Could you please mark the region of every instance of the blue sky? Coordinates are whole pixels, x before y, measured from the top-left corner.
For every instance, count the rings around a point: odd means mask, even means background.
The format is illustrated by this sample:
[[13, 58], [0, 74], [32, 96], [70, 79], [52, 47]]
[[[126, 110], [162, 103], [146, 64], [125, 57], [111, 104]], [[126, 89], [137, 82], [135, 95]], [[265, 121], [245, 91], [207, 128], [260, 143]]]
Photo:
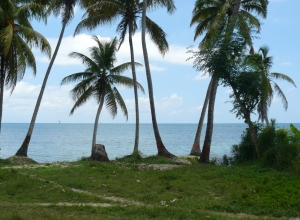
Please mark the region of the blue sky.
[[[169, 52], [163, 57], [159, 53], [151, 41], [147, 41], [153, 84], [158, 123], [198, 123], [199, 118], [209, 80], [208, 76], [203, 76], [192, 67], [192, 61], [185, 61], [189, 56], [186, 48], [192, 45], [197, 46], [201, 39], [193, 40], [195, 27], [190, 27], [191, 14], [195, 0], [174, 0], [177, 8], [174, 14], [169, 15], [162, 9], [149, 13], [148, 16], [162, 27], [168, 35], [168, 40], [170, 48]], [[73, 33], [83, 14], [82, 10], [76, 8], [75, 17], [67, 27], [61, 47], [48, 80], [47, 86], [37, 119], [38, 123], [55, 123], [59, 120], [64, 123], [93, 123], [96, 114], [97, 104], [94, 100], [90, 100], [83, 106], [77, 109], [73, 115], [69, 116], [73, 103], [69, 93], [73, 85], [60, 86], [61, 78], [84, 69], [80, 61], [66, 57], [70, 52], [74, 51], [88, 54], [87, 48], [94, 45], [91, 35], [95, 35], [104, 40], [108, 40], [116, 36], [116, 24], [100, 27], [90, 32], [86, 31], [73, 38]], [[263, 24], [259, 38], [254, 40], [254, 45], [256, 49], [263, 45], [269, 45], [270, 53], [274, 58], [273, 71], [284, 73], [292, 78], [298, 87], [300, 86], [300, 15], [299, 11], [300, 5], [300, 0], [270, 0], [267, 19], [260, 19]], [[23, 80], [18, 85], [11, 96], [7, 90], [4, 97], [3, 122], [12, 123], [29, 123], [46, 69], [50, 60], [35, 50], [37, 65], [37, 75], [33, 78], [32, 73], [29, 69]], [[300, 123], [299, 89], [284, 81], [277, 81], [287, 97], [289, 104], [288, 110], [284, 111], [281, 100], [275, 96], [269, 112], [269, 117], [274, 118], [279, 122], [292, 123]], [[219, 86], [216, 100], [215, 113], [215, 123], [244, 123], [236, 117], [229, 112], [233, 106], [229, 101], [229, 89]], [[46, 37], [54, 50], [61, 28], [61, 18], [49, 17], [46, 27], [44, 23], [33, 22], [34, 28]], [[137, 69], [137, 79], [144, 86], [146, 94], [139, 93], [140, 123], [150, 123], [151, 119], [146, 78], [144, 68]], [[129, 116], [127, 123], [135, 123], [135, 118], [133, 90], [123, 88], [119, 88], [127, 105]], [[136, 61], [143, 63], [140, 31], [138, 30], [134, 37], [134, 45]], [[118, 63], [130, 61], [128, 39], [126, 39], [117, 55]], [[100, 122], [105, 123], [126, 123], [125, 119], [121, 113], [114, 119], [104, 110], [100, 116]], [[257, 120], [257, 115], [253, 115], [253, 120]], [[124, 74], [130, 76], [130, 71]]]

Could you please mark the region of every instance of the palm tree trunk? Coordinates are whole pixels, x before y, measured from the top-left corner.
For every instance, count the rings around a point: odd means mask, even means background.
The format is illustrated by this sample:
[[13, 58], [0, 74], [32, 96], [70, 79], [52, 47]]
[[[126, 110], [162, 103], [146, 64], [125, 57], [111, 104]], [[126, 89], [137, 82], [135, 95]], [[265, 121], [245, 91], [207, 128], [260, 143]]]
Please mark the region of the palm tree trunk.
[[160, 136], [160, 135], [156, 119], [155, 108], [154, 102], [153, 89], [151, 75], [147, 50], [145, 36], [146, 30], [146, 0], [143, 1], [142, 23], [142, 44], [144, 59], [146, 73], [148, 86], [149, 97], [152, 120], [152, 123], [158, 151], [158, 156], [173, 157], [175, 156], [169, 152], [165, 147]]
[[100, 99], [100, 104], [99, 104], [95, 119], [93, 135], [92, 144], [91, 156], [90, 159], [104, 162], [108, 162], [109, 160], [105, 148], [105, 146], [100, 144], [96, 144], [96, 139], [98, 126], [99, 118], [101, 111], [103, 107], [104, 99], [104, 94]]
[[218, 85], [218, 78], [212, 78], [212, 82], [210, 95], [209, 102], [208, 112], [207, 125], [205, 138], [203, 146], [201, 155], [199, 159], [199, 163], [205, 163], [209, 162], [210, 151], [212, 139], [213, 130], [214, 110], [215, 101]]
[[98, 127], [99, 117], [103, 106], [104, 100], [104, 96], [102, 96], [100, 102], [100, 104], [99, 104], [95, 119], [94, 128], [93, 134], [92, 145], [92, 150], [94, 146], [95, 146], [96, 142], [97, 131]]
[[194, 143], [191, 150], [190, 155], [199, 156], [201, 155], [200, 145], [200, 141], [201, 133], [205, 116], [207, 108], [207, 107], [209, 100], [211, 89], [211, 87], [213, 79], [211, 79], [211, 80], [208, 87], [204, 103], [202, 109], [201, 115], [199, 121], [196, 133]]
[[[206, 133], [203, 147], [201, 157], [199, 160], [199, 162], [203, 163], [209, 161], [209, 157], [211, 144], [213, 128], [213, 117], [213, 112], [210, 111], [210, 107], [209, 108], [208, 113], [208, 120]], [[234, 30], [235, 22], [236, 22], [234, 18], [239, 12], [241, 1], [242, 0], [235, 0], [234, 5], [232, 16], [231, 15], [232, 18], [229, 24], [229, 28], [228, 33], [231, 34], [232, 34]], [[212, 105], [214, 105], [216, 93], [217, 92], [218, 82], [216, 85], [216, 88], [213, 89], [213, 87], [210, 96], [209, 106], [210, 106], [211, 106], [211, 109], [215, 109], [214, 108]], [[214, 97], [213, 100], [211, 98]], [[214, 89], [215, 89], [215, 93], [214, 90]]]
[[131, 60], [132, 74], [134, 85], [134, 90], [135, 104], [136, 122], [135, 139], [133, 153], [138, 152], [139, 140], [139, 112], [138, 95], [137, 86], [136, 81], [137, 83], [136, 77], [135, 62], [133, 46], [132, 37], [132, 24], [130, 24], [129, 27], [129, 42], [130, 48]]
[[237, 91], [231, 84], [231, 87], [234, 93], [235, 97], [238, 102], [244, 117], [246, 125], [247, 123], [249, 128], [249, 129], [252, 140], [254, 144], [258, 159], [260, 158], [259, 145], [258, 140], [257, 133], [256, 129], [251, 120], [251, 111], [246, 108], [244, 104], [243, 104]]
[[0, 59], [1, 64], [0, 71], [0, 131], [1, 133], [2, 117], [3, 104], [4, 90], [4, 82], [5, 78], [4, 69], [4, 57], [5, 56], [1, 55], [1, 61]]
[[250, 113], [246, 113], [246, 115], [244, 112], [245, 118], [245, 122], [248, 124], [251, 137], [254, 144], [258, 160], [260, 158], [259, 147], [257, 133], [256, 129], [253, 124], [253, 122], [252, 122], [250, 117]]
[[15, 155], [18, 156], [26, 156], [27, 158], [27, 154], [28, 148], [32, 134], [34, 127], [36, 119], [38, 112], [42, 99], [43, 95], [50, 72], [58, 52], [64, 33], [66, 25], [66, 21], [65, 23], [63, 23], [60, 35], [53, 55], [49, 64], [48, 68], [44, 77], [43, 83], [38, 97], [35, 107], [31, 121], [27, 134], [21, 146]]
[[263, 111], [263, 118], [265, 121], [267, 126], [271, 126], [270, 125], [268, 117], [267, 108], [264, 104]]

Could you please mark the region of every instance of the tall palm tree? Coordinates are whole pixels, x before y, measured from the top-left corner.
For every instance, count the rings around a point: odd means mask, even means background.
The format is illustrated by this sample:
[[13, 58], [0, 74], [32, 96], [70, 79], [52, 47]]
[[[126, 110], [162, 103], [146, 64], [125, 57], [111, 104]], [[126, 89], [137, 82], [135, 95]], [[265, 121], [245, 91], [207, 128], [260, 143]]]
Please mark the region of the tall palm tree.
[[[80, 33], [83, 29], [87, 29], [92, 30], [96, 27], [101, 24], [109, 24], [116, 19], [120, 18], [120, 22], [117, 27], [116, 31], [120, 34], [119, 39], [120, 44], [119, 49], [123, 43], [125, 39], [126, 34], [128, 31], [129, 39], [130, 51], [132, 67], [132, 77], [135, 83], [136, 81], [136, 72], [134, 62], [135, 62], [133, 45], [132, 38], [138, 28], [137, 21], [141, 15], [142, 11], [143, 4], [138, 0], [101, 0], [93, 2], [96, 4], [93, 4], [88, 8], [83, 20], [79, 23], [75, 31], [75, 34]], [[160, 52], [163, 54], [168, 50], [168, 44], [166, 39], [166, 35], [162, 29], [155, 23], [151, 19], [147, 18], [147, 31], [150, 35], [152, 39], [157, 46]], [[135, 137], [134, 148], [133, 152], [138, 152], [139, 136], [139, 112], [138, 97], [137, 86], [134, 84], [135, 109], [136, 115], [136, 122]], [[151, 5], [147, 6], [151, 8]]]
[[272, 56], [268, 56], [269, 51], [269, 47], [267, 46], [263, 46], [259, 48], [259, 49], [252, 57], [255, 59], [256, 63], [259, 67], [259, 69], [261, 69], [262, 74], [264, 74], [267, 81], [267, 88], [266, 86], [267, 92], [267, 96], [264, 101], [263, 99], [262, 101], [258, 107], [259, 118], [263, 122], [264, 120], [269, 127], [268, 113], [268, 109], [270, 106], [273, 98], [274, 92], [276, 92], [278, 97], [282, 98], [283, 105], [285, 110], [287, 110], [288, 106], [288, 102], [283, 92], [276, 82], [273, 80], [277, 79], [281, 79], [286, 81], [290, 83], [294, 86], [296, 87], [296, 85], [292, 79], [288, 76], [282, 73], [274, 72], [270, 72], [271, 68], [273, 64], [273, 58]]
[[[251, 35], [253, 30], [260, 31], [260, 23], [258, 19], [250, 13], [254, 12], [265, 18], [266, 16], [268, 0], [197, 0], [194, 7], [191, 25], [197, 24], [195, 31], [194, 40], [195, 40], [201, 35], [205, 33], [205, 35], [199, 46], [200, 51], [202, 45], [207, 41], [212, 40], [213, 36], [217, 34], [226, 33], [230, 35], [233, 33], [234, 29], [240, 33], [250, 47], [253, 52], [252, 43], [252, 39]], [[201, 156], [200, 161], [205, 162], [209, 160], [209, 155], [212, 137], [213, 127], [213, 107], [218, 85], [218, 79], [213, 77], [212, 82], [215, 86], [210, 87], [208, 111], [208, 123]], [[200, 134], [197, 129], [195, 140], [191, 151], [200, 152]], [[202, 107], [202, 111], [200, 119], [204, 117], [206, 109]], [[199, 120], [200, 124], [201, 120]]]
[[[75, 52], [71, 53], [69, 57], [81, 59], [83, 63], [87, 67], [84, 72], [75, 73], [64, 78], [61, 83], [61, 85], [72, 82], [80, 82], [71, 90], [71, 94], [75, 103], [69, 114], [74, 114], [75, 109], [81, 106], [88, 100], [93, 97], [95, 98], [98, 104], [98, 108], [95, 120], [92, 144], [92, 150], [96, 143], [96, 137], [99, 117], [104, 103], [110, 114], [114, 117], [117, 115], [117, 105], [119, 105], [127, 120], [128, 116], [127, 108], [121, 95], [115, 85], [121, 85], [127, 87], [133, 87], [135, 83], [139, 89], [144, 92], [143, 87], [138, 82], [134, 82], [131, 78], [120, 75], [123, 72], [131, 68], [131, 62], [123, 63], [116, 67], [113, 65], [116, 61], [115, 55], [118, 43], [116, 39], [114, 39], [110, 42], [102, 42], [95, 36], [92, 37], [96, 42], [98, 46], [91, 47], [90, 50], [91, 57]], [[141, 66], [138, 62], [133, 64], [136, 65]]]
[[74, 15], [74, 11], [76, 3], [78, 2], [82, 5], [83, 4], [82, 0], [52, 0], [49, 4], [49, 12], [53, 12], [56, 16], [60, 15], [62, 19], [62, 27], [58, 41], [56, 47], [49, 64], [46, 72], [44, 78], [38, 98], [35, 107], [30, 124], [28, 131], [22, 144], [18, 151], [17, 150], [16, 156], [27, 156], [28, 147], [30, 142], [34, 127], [39, 108], [41, 103], [45, 88], [46, 88], [47, 81], [58, 52], [64, 33], [66, 27], [72, 19]]
[[29, 19], [34, 18], [39, 20], [44, 17], [45, 13], [44, 5], [35, 3], [35, 1], [26, 3], [25, 1], [14, 1], [8, 0], [0, 2], [0, 60], [1, 64], [0, 71], [0, 131], [1, 129], [2, 114], [3, 102], [4, 86], [11, 90], [12, 93], [16, 85], [23, 77], [27, 68], [32, 68], [34, 76], [36, 73], [36, 65], [35, 58], [31, 50], [32, 46], [38, 48], [50, 57], [51, 53], [51, 48], [47, 40], [39, 33], [34, 30], [30, 23]]
[[[175, 156], [169, 152], [165, 147], [162, 141], [159, 131], [156, 118], [154, 99], [152, 81], [150, 69], [148, 54], [146, 42], [146, 30], [148, 30], [148, 25], [149, 19], [146, 15], [147, 8], [148, 9], [162, 7], [166, 7], [168, 13], [173, 13], [176, 9], [173, 0], [144, 0], [143, 4], [142, 19], [142, 44], [145, 67], [145, 68], [147, 79], [150, 106], [152, 121], [153, 129], [159, 156], [171, 157]], [[166, 44], [161, 46], [164, 46], [168, 50], [168, 46], [166, 41]], [[153, 40], [153, 36], [151, 36], [152, 38]]]

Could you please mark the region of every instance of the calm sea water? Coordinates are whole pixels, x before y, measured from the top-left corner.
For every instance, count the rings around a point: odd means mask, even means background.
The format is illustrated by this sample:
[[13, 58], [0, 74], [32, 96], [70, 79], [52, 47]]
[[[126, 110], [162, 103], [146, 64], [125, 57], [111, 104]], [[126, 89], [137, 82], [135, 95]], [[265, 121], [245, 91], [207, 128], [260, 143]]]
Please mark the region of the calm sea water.
[[[33, 159], [39, 162], [72, 161], [80, 159], [83, 156], [90, 156], [91, 150], [91, 144], [93, 128], [93, 124], [62, 124], [40, 123], [36, 124], [28, 151], [28, 156]], [[133, 149], [135, 128], [135, 124], [99, 124], [97, 138], [97, 142], [105, 145], [109, 158], [112, 159], [132, 153]], [[172, 153], [178, 156], [184, 156], [189, 154], [192, 146], [197, 126], [197, 124], [159, 124], [159, 129], [163, 142], [168, 150]], [[239, 143], [241, 134], [246, 129], [246, 124], [215, 124], [211, 150], [211, 155], [220, 157], [225, 154], [230, 154], [231, 145]], [[0, 138], [0, 158], [6, 158], [15, 154], [25, 137], [29, 124], [21, 123], [3, 123]], [[146, 155], [154, 155], [157, 153], [154, 135], [152, 128], [152, 124], [140, 124], [140, 137], [139, 148], [142, 153]], [[205, 124], [202, 131], [201, 142], [204, 142]], [[280, 127], [289, 127], [289, 124], [276, 124]], [[300, 129], [300, 123], [294, 125]]]

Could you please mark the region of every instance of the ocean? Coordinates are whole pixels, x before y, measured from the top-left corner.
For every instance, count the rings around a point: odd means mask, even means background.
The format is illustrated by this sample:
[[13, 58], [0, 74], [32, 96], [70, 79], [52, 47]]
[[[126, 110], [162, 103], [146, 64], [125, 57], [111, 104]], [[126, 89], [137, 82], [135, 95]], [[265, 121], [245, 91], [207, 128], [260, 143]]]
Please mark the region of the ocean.
[[[40, 162], [74, 161], [84, 157], [90, 156], [93, 130], [93, 124], [77, 124], [71, 123], [67, 124], [63, 123], [58, 124], [50, 123], [36, 123], [28, 150], [28, 157]], [[97, 139], [97, 143], [104, 144], [109, 158], [113, 159], [127, 155], [132, 153], [133, 149], [135, 129], [135, 124], [125, 123], [127, 124], [105, 123], [101, 123], [98, 128]], [[185, 156], [189, 154], [194, 140], [197, 124], [159, 124], [159, 129], [162, 140], [167, 149], [176, 156]], [[214, 130], [211, 149], [211, 156], [221, 157], [225, 154], [230, 155], [232, 145], [239, 143], [241, 135], [248, 125], [241, 123], [229, 124], [214, 124]], [[29, 124], [25, 123], [3, 123], [0, 138], [0, 158], [4, 159], [14, 155], [21, 145], [26, 135]], [[139, 149], [145, 156], [155, 155], [157, 152], [156, 144], [151, 123], [144, 123], [140, 125], [140, 134]], [[204, 140], [206, 125], [204, 125], [202, 130], [201, 143], [201, 147]], [[289, 123], [278, 123], [277, 127], [289, 127]], [[300, 129], [300, 123], [296, 123], [295, 126]]]

